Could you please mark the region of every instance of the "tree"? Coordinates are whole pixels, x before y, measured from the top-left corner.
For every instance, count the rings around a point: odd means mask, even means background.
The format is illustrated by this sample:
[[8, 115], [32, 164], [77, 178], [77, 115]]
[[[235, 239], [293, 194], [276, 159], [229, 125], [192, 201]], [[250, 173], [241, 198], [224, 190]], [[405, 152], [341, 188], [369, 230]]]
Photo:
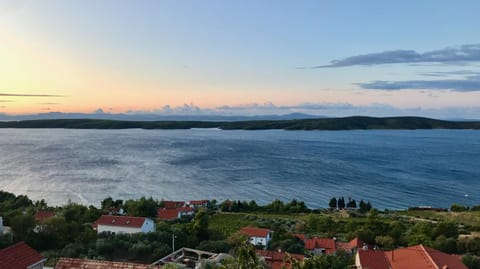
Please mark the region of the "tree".
[[469, 208], [463, 205], [457, 204], [452, 204], [450, 210], [456, 212], [460, 212], [469, 210], [467, 209]]
[[458, 227], [456, 223], [452, 221], [443, 221], [438, 224], [433, 233], [433, 237], [437, 237], [441, 235], [445, 236], [447, 238], [452, 238], [456, 239], [458, 236], [459, 230], [458, 232]]
[[208, 240], [209, 236], [208, 228], [209, 224], [209, 217], [207, 213], [204, 209], [200, 209], [195, 216], [193, 224], [193, 230], [197, 237], [199, 241]]
[[376, 236], [375, 239], [375, 243], [380, 247], [383, 249], [390, 250], [394, 248], [394, 240], [392, 237], [388, 236]]
[[337, 199], [334, 197], [330, 199], [329, 206], [330, 208], [335, 209], [337, 208]]
[[28, 236], [33, 230], [35, 225], [35, 221], [33, 216], [29, 215], [20, 214], [16, 216], [15, 216], [11, 219], [10, 224], [12, 230], [16, 238], [20, 240], [25, 240]]
[[344, 209], [345, 207], [345, 202], [343, 197], [342, 197], [338, 199], [338, 208], [340, 209]]

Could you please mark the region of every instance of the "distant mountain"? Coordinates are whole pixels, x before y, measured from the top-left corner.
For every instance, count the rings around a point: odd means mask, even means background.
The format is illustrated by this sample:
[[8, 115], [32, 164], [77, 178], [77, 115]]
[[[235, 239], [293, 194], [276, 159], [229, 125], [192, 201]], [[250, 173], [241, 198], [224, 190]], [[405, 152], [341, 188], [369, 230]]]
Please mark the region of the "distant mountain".
[[380, 118], [357, 116], [352, 117], [336, 118], [302, 119], [282, 120], [260, 120], [238, 121], [128, 121], [89, 119], [73, 119], [39, 120], [16, 121], [0, 122], [0, 128], [59, 128], [82, 129], [126, 129], [130, 128], [153, 129], [179, 129], [202, 128], [217, 128], [225, 130], [262, 130], [273, 129], [296, 130], [357, 130], [380, 129], [405, 129], [409, 130], [416, 129], [480, 129], [480, 121], [447, 121], [418, 117], [390, 117]]
[[48, 113], [23, 115], [12, 115], [0, 114], [0, 121], [38, 120], [61, 119], [98, 119], [109, 120], [132, 121], [237, 121], [260, 120], [284, 120], [301, 119], [322, 118], [325, 116], [318, 116], [300, 113], [295, 113], [280, 115], [233, 116], [215, 115], [165, 115], [150, 113], [139, 114], [135, 113], [130, 114], [92, 113], [71, 113], [52, 112]]

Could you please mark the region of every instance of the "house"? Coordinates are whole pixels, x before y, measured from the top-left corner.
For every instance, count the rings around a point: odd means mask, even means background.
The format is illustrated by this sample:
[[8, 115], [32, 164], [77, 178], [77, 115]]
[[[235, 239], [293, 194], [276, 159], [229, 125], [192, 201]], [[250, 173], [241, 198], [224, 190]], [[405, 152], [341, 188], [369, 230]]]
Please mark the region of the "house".
[[193, 208], [195, 209], [202, 208], [206, 208], [208, 205], [209, 201], [207, 200], [193, 200], [189, 201], [188, 205]]
[[185, 207], [186, 203], [183, 201], [163, 201], [164, 205], [164, 208], [176, 208]]
[[106, 232], [117, 233], [126, 233], [130, 234], [135, 233], [146, 233], [155, 231], [155, 225], [154, 221], [148, 218], [142, 217], [121, 216], [107, 215], [103, 215], [92, 225], [96, 229], [98, 233]]
[[[284, 252], [273, 251], [267, 250], [256, 250], [256, 252], [257, 256], [258, 256], [265, 261], [265, 263], [269, 265], [271, 269], [281, 269], [285, 267], [290, 269], [290, 263], [287, 259], [287, 254]], [[289, 254], [290, 257], [298, 261], [302, 261], [304, 258], [304, 256], [299, 254]]]
[[[187, 268], [191, 269], [200, 268], [205, 268], [201, 266], [202, 262], [210, 261], [208, 263], [218, 263], [227, 256], [219, 254], [206, 251], [188, 248], [181, 248], [158, 260], [152, 263], [152, 265], [161, 266], [168, 264], [175, 264], [180, 266], [175, 268]], [[227, 255], [228, 256], [231, 258], [231, 256]]]
[[364, 247], [368, 247], [364, 242], [357, 237], [355, 237], [355, 238], [348, 242], [336, 242], [336, 246], [337, 250], [342, 250], [348, 253], [354, 254], [356, 253], [358, 249], [360, 249]]
[[460, 256], [447, 254], [437, 250], [420, 245], [410, 247], [397, 249], [390, 251], [365, 250], [361, 249], [356, 254], [355, 264], [358, 269], [421, 269], [425, 268], [452, 269], [468, 269], [461, 261]]
[[40, 269], [44, 268], [44, 263], [48, 260], [39, 253], [23, 242], [20, 242], [6, 248], [0, 250], [0, 268], [31, 269]]
[[321, 238], [315, 237], [308, 239], [304, 239], [305, 250], [311, 251], [310, 252], [314, 255], [328, 254], [326, 255], [334, 254], [336, 251], [336, 242], [334, 239], [326, 238]]
[[55, 265], [54, 269], [85, 269], [89, 268], [96, 269], [109, 269], [113, 268], [118, 269], [159, 269], [162, 267], [157, 266], [142, 264], [123, 262], [103, 261], [87, 259], [67, 258], [61, 257]]
[[193, 209], [189, 207], [169, 208], [163, 207], [165, 208], [161, 208], [157, 209], [157, 215], [160, 220], [169, 221], [179, 219], [184, 216], [192, 216], [194, 215], [194, 211]]
[[264, 246], [265, 250], [268, 245], [268, 244], [271, 239], [271, 235], [272, 231], [268, 229], [262, 228], [249, 227], [245, 227], [240, 230], [240, 233], [245, 235], [249, 237], [249, 242], [254, 245], [259, 245]]
[[51, 211], [37, 211], [39, 212], [35, 213], [34, 217], [37, 222], [42, 222], [46, 220], [55, 216], [55, 212]]
[[0, 215], [0, 235], [4, 234], [3, 233], [3, 219]]

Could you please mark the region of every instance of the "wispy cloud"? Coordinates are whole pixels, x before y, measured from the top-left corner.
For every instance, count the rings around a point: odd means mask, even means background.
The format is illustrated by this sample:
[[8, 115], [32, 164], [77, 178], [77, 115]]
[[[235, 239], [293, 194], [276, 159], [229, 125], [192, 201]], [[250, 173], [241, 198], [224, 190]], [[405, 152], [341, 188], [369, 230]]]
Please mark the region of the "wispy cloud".
[[412, 50], [396, 50], [352, 56], [343, 59], [330, 61], [330, 64], [324, 65], [314, 66], [310, 67], [314, 69], [321, 68], [347, 67], [349, 66], [365, 66], [385, 64], [408, 63], [430, 63], [453, 64], [462, 64], [476, 62], [480, 62], [480, 44], [468, 44], [464, 45], [444, 48], [439, 50], [429, 51], [422, 53]]
[[448, 90], [460, 92], [469, 92], [480, 91], [480, 78], [479, 74], [474, 76], [469, 76], [465, 78], [461, 79], [453, 79], [431, 80], [417, 80], [395, 81], [387, 81], [381, 80], [364, 83], [353, 83], [356, 85], [364, 89], [385, 90], [398, 90], [411, 89], [434, 90]]
[[49, 102], [46, 102], [42, 103], [38, 103], [41, 105], [58, 105], [61, 103]]
[[0, 100], [0, 103], [13, 102], [12, 100]]
[[44, 94], [26, 94], [8, 93], [1, 93], [0, 91], [0, 96], [9, 97], [65, 97], [64, 95], [60, 95]]

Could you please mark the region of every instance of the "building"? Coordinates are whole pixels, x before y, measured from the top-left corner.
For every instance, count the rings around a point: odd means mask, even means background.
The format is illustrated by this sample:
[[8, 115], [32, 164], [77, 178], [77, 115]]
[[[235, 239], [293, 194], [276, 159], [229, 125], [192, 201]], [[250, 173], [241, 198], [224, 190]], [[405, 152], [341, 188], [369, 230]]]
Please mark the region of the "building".
[[334, 254], [336, 251], [336, 241], [333, 239], [327, 238], [323, 238], [313, 237], [315, 238], [306, 239], [302, 240], [304, 241], [305, 250], [307, 250], [313, 254], [314, 255], [328, 254], [326, 255]]
[[264, 246], [265, 250], [266, 249], [271, 238], [272, 231], [268, 229], [262, 228], [249, 227], [245, 227], [240, 230], [240, 233], [245, 235], [249, 237], [249, 242], [254, 245], [259, 245]]
[[164, 208], [176, 208], [185, 207], [186, 203], [183, 201], [163, 201], [164, 205]]
[[8, 268], [21, 269], [40, 269], [44, 268], [44, 263], [48, 260], [39, 253], [23, 242], [18, 243], [0, 250], [0, 268], [10, 269]]
[[0, 235], [3, 235], [3, 219], [0, 215]]
[[181, 248], [162, 258], [152, 263], [152, 265], [158, 266], [162, 266], [168, 264], [176, 264], [182, 266], [181, 268], [188, 268], [192, 269], [199, 268], [203, 268], [207, 266], [202, 266], [202, 264], [205, 265], [208, 263], [212, 264], [216, 264], [220, 263], [223, 259], [227, 258], [231, 258], [231, 256], [226, 254], [219, 254], [200, 250], [188, 248]]
[[336, 246], [337, 250], [342, 250], [348, 253], [354, 254], [356, 253], [358, 249], [360, 249], [364, 247], [371, 248], [368, 246], [362, 241], [357, 237], [355, 237], [355, 238], [348, 242], [336, 242]]
[[51, 211], [37, 211], [39, 212], [35, 213], [34, 217], [37, 222], [42, 222], [46, 220], [55, 216], [55, 212]]
[[[256, 250], [256, 254], [262, 259], [266, 262], [265, 263], [269, 265], [271, 269], [275, 269], [290, 268], [290, 263], [287, 259], [287, 255], [285, 252], [272, 251], [268, 250]], [[299, 254], [288, 254], [291, 258], [292, 259], [294, 259], [298, 261], [302, 261], [304, 258], [304, 256]]]
[[155, 225], [154, 221], [148, 218], [142, 217], [120, 216], [107, 215], [103, 215], [92, 225], [97, 231], [97, 233], [107, 232], [116, 233], [126, 233], [130, 234], [135, 233], [146, 233], [155, 231]]
[[358, 269], [422, 269], [426, 268], [451, 269], [468, 269], [461, 261], [460, 256], [447, 254], [437, 250], [420, 245], [410, 247], [396, 249], [392, 251], [386, 251], [366, 250], [360, 249], [356, 255], [355, 264]]
[[194, 215], [194, 211], [192, 208], [188, 207], [169, 208], [163, 207], [165, 208], [161, 208], [157, 209], [157, 215], [160, 220], [169, 221], [175, 220], [185, 216], [192, 216]]
[[88, 259], [66, 258], [61, 257], [58, 261], [53, 269], [86, 269], [90, 268], [95, 269], [113, 269], [111, 268], [120, 269], [159, 269], [162, 267], [158, 266], [151, 265], [132, 263], [124, 262], [102, 261]]
[[202, 208], [206, 208], [208, 205], [209, 201], [207, 200], [193, 200], [189, 201], [188, 205], [193, 208], [195, 209]]

